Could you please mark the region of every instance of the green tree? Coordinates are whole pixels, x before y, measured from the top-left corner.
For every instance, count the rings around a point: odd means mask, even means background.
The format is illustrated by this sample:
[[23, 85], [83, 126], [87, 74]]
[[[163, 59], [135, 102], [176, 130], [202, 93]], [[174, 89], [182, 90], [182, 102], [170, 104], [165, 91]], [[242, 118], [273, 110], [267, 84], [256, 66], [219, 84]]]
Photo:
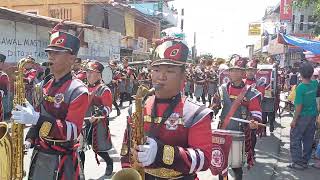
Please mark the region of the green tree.
[[320, 0], [293, 0], [293, 7], [296, 8], [300, 8], [313, 7], [315, 18], [316, 26], [315, 24], [314, 34], [319, 35], [320, 35]]

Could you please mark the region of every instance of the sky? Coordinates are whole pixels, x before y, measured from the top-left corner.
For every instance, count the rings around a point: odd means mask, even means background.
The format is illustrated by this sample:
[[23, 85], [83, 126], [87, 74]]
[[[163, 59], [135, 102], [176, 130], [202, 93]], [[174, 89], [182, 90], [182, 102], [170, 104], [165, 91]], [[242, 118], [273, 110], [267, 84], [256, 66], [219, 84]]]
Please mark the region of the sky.
[[175, 0], [169, 4], [171, 4], [181, 12], [181, 8], [185, 8], [184, 23], [184, 31], [188, 45], [191, 47], [193, 44], [193, 35], [195, 31], [197, 34], [197, 41], [196, 45], [198, 50], [198, 55], [206, 53], [211, 53], [215, 57], [228, 57], [232, 54], [236, 53], [244, 56], [248, 56], [248, 49], [246, 49], [246, 45], [255, 43], [258, 37], [248, 37], [248, 29], [249, 23], [256, 22], [261, 22], [262, 17], [264, 16], [265, 10], [269, 6], [276, 6], [281, 0]]

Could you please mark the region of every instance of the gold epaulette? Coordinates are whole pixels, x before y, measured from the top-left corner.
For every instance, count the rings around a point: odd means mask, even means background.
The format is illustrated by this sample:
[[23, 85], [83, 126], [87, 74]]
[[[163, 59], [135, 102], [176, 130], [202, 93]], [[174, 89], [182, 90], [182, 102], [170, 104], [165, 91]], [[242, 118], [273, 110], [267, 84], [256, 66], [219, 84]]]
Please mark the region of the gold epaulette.
[[[152, 121], [151, 116], [145, 115], [144, 118], [144, 122], [148, 122], [151, 123]], [[162, 121], [162, 117], [156, 117], [155, 119], [155, 123], [158, 124]], [[181, 117], [177, 119], [177, 124], [182, 125], [184, 124], [183, 120]]]
[[146, 167], [145, 171], [146, 173], [156, 177], [167, 179], [178, 179], [182, 177], [183, 177], [181, 172], [176, 171], [172, 169], [163, 168], [147, 169]]
[[228, 96], [231, 98], [229, 99], [237, 99], [237, 96], [233, 95]]
[[54, 102], [55, 97], [49, 96], [44, 96], [44, 100], [45, 100], [52, 103]]

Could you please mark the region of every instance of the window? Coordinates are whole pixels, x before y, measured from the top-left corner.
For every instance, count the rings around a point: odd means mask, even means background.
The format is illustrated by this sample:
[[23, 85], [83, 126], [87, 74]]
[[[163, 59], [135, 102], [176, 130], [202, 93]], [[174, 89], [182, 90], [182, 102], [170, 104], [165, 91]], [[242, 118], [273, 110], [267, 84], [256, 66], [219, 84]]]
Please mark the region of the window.
[[24, 12], [32, 14], [37, 15], [39, 14], [38, 10], [27, 10]]
[[295, 15], [293, 15], [292, 20], [292, 27], [291, 25], [292, 30], [291, 30], [294, 34], [295, 24]]
[[308, 16], [308, 30], [311, 29], [315, 28], [314, 22], [315, 24], [316, 21], [316, 17], [314, 16]]
[[108, 17], [109, 19], [109, 14], [107, 10], [105, 10], [104, 13], [104, 18], [102, 26], [104, 28], [109, 29], [109, 24]]
[[61, 8], [59, 9], [50, 9], [49, 12], [50, 17], [66, 20], [71, 20], [72, 18], [72, 9], [70, 8]]
[[303, 31], [304, 27], [304, 15], [300, 15], [300, 21], [299, 30], [302, 31]]

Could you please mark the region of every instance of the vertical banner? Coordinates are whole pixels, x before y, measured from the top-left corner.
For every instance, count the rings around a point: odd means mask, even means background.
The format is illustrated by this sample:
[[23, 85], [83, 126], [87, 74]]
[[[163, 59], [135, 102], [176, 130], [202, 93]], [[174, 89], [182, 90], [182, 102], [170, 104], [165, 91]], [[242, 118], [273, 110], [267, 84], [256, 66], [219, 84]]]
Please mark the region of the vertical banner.
[[280, 21], [291, 21], [292, 19], [292, 0], [281, 0], [280, 9]]

